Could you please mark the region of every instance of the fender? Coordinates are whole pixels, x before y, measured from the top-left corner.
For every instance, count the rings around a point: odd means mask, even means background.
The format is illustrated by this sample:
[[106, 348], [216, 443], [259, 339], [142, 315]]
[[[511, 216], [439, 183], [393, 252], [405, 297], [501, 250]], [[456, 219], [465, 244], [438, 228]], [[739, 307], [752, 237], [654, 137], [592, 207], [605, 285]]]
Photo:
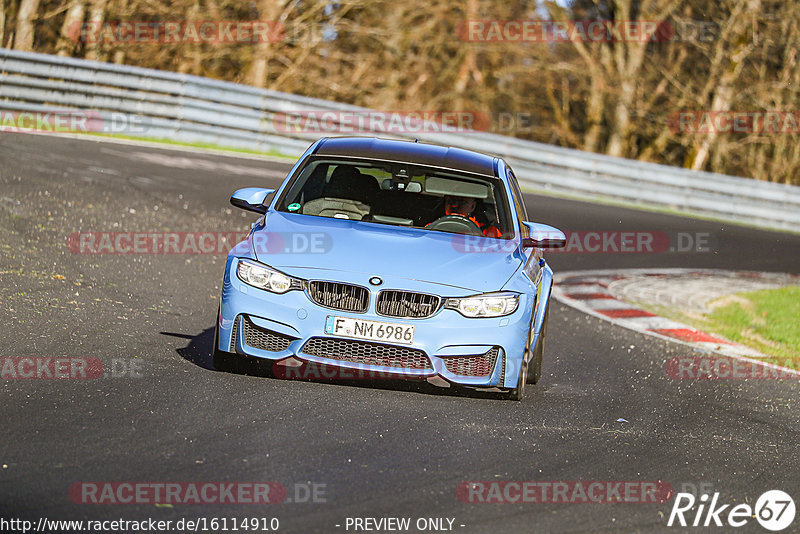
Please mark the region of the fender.
[[[549, 304], [553, 280], [553, 271], [546, 262], [540, 267], [537, 260], [535, 263], [537, 269], [535, 277], [539, 282], [530, 282], [531, 284], [536, 283], [536, 299], [533, 310], [531, 310], [531, 321], [528, 323], [533, 325], [534, 335], [531, 341], [531, 347], [535, 346], [538, 341], [547, 308]], [[505, 376], [500, 387], [514, 387], [518, 378], [518, 370], [509, 368], [509, 358], [506, 353], [507, 360]], [[529, 349], [523, 356], [525, 365], [529, 362], [532, 353]], [[511, 361], [517, 361], [512, 358]]]
[[533, 318], [534, 324], [534, 338], [531, 346], [535, 346], [538, 341], [547, 308], [549, 306], [553, 280], [553, 271], [546, 262], [542, 269], [542, 274], [537, 291], [537, 300]]

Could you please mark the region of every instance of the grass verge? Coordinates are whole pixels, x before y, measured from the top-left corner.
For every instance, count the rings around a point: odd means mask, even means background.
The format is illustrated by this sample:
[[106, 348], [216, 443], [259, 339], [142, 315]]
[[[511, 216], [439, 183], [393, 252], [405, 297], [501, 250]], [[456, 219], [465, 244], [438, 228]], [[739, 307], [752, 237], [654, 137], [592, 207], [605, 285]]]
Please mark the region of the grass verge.
[[278, 151], [273, 150], [269, 151], [259, 151], [242, 148], [223, 146], [210, 143], [191, 142], [182, 142], [169, 139], [159, 138], [140, 137], [121, 135], [109, 135], [101, 133], [91, 132], [86, 132], [84, 135], [107, 139], [118, 139], [176, 146], [212, 150], [234, 153], [285, 159], [288, 161], [296, 161], [297, 157], [284, 154]]
[[751, 347], [768, 356], [765, 361], [800, 370], [800, 286], [787, 286], [782, 288], [739, 293], [719, 298], [709, 303], [710, 312], [702, 315], [664, 309], [652, 310], [660, 315], [668, 317], [693, 326], [698, 329], [723, 336], [729, 340]]

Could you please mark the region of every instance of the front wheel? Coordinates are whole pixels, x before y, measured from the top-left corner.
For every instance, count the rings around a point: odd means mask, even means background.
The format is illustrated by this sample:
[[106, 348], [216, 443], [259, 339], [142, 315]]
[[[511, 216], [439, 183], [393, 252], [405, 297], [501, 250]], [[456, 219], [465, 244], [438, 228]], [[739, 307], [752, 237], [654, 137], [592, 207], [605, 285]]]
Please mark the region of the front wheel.
[[524, 397], [525, 387], [527, 382], [528, 368], [523, 358], [521, 362], [521, 368], [519, 374], [518, 381], [516, 387], [509, 390], [508, 395], [508, 399], [516, 401], [521, 401]]
[[215, 326], [214, 344], [212, 350], [212, 362], [215, 369], [219, 371], [231, 372], [236, 373], [240, 371], [241, 361], [241, 357], [236, 354], [219, 350], [219, 309], [217, 315], [217, 320]]
[[539, 336], [528, 364], [528, 368], [527, 379], [529, 384], [535, 384], [540, 380], [542, 373], [543, 354], [546, 338], [548, 320], [550, 308], [548, 303]]
[[212, 362], [216, 370], [236, 374], [244, 375], [272, 377], [272, 362], [268, 360], [261, 360], [258, 358], [252, 358], [235, 353], [219, 350], [219, 327], [218, 322], [215, 328], [214, 345], [212, 352]]

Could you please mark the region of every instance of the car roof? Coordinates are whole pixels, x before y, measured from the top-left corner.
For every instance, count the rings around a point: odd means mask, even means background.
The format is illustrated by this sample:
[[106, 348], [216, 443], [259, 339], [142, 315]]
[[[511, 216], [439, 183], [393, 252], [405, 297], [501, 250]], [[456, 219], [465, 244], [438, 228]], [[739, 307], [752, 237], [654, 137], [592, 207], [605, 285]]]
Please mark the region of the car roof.
[[496, 176], [496, 157], [468, 150], [452, 147], [446, 147], [432, 144], [370, 137], [339, 137], [322, 139], [317, 146], [314, 154], [329, 156], [360, 157], [374, 159], [432, 166], [445, 168], [489, 176]]

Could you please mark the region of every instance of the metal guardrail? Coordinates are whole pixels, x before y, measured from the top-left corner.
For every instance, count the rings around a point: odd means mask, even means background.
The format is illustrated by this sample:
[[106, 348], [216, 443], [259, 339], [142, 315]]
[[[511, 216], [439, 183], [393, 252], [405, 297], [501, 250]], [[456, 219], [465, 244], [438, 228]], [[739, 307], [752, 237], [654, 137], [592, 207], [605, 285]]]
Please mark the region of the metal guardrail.
[[[339, 111], [369, 113], [369, 109], [199, 77], [149, 69], [4, 49], [0, 48], [0, 111], [62, 112], [66, 110], [93, 110], [106, 126], [122, 121], [128, 128], [113, 133], [265, 151], [274, 151], [293, 156], [301, 154], [320, 134], [276, 129], [273, 119], [305, 112]], [[595, 199], [612, 199], [655, 207], [673, 209], [726, 220], [800, 232], [800, 187], [690, 170], [590, 153], [478, 131], [447, 133], [426, 131], [404, 134], [374, 130], [375, 135], [409, 138], [500, 155], [513, 166], [523, 188]]]

